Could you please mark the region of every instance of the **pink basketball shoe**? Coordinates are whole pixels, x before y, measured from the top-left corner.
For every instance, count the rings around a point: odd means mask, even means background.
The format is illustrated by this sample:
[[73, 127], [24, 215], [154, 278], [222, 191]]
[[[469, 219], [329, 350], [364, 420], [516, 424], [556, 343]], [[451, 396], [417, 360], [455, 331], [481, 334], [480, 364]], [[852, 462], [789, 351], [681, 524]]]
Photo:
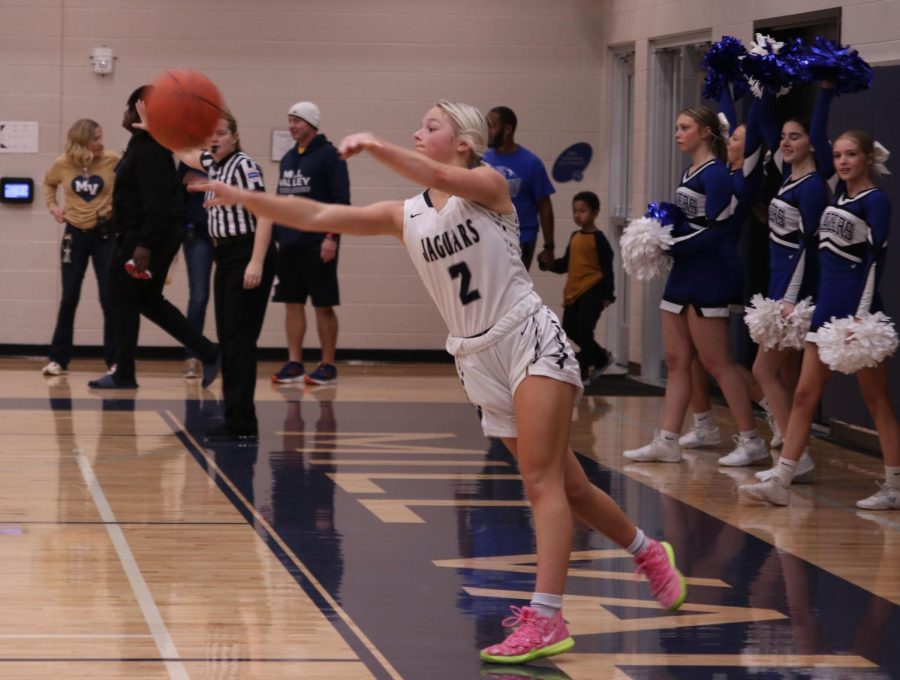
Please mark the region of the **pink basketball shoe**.
[[686, 599], [687, 589], [685, 579], [676, 567], [674, 552], [670, 544], [649, 539], [647, 548], [634, 558], [638, 566], [637, 574], [642, 574], [646, 576], [649, 582], [651, 592], [661, 607], [673, 611], [678, 609]]
[[560, 612], [551, 617], [542, 617], [531, 607], [518, 607], [512, 604], [511, 609], [513, 615], [502, 620], [502, 626], [516, 629], [503, 642], [483, 649], [480, 654], [481, 660], [491, 663], [510, 664], [518, 664], [563, 653], [573, 648], [574, 642], [570, 635]]

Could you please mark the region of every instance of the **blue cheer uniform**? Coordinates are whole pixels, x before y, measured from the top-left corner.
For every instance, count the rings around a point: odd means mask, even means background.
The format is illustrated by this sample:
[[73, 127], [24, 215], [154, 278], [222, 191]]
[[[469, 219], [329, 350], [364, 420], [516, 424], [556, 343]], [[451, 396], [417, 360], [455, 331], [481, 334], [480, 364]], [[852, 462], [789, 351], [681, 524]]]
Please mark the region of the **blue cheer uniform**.
[[817, 329], [831, 319], [862, 315], [883, 310], [878, 289], [883, 270], [890, 227], [890, 200], [880, 188], [870, 188], [853, 197], [847, 196], [845, 186], [841, 182], [837, 188], [835, 200], [822, 213], [819, 228], [819, 253], [821, 274], [817, 302], [807, 340], [815, 342]]
[[730, 286], [729, 263], [722, 254], [726, 241], [734, 239], [732, 219], [734, 208], [732, 177], [727, 167], [720, 160], [712, 159], [693, 171], [685, 170], [675, 196], [675, 203], [685, 215], [685, 224], [673, 230], [674, 242], [670, 250], [673, 260], [673, 266], [668, 278], [660, 307], [664, 311], [680, 314], [693, 305], [698, 315], [706, 317], [726, 317], [730, 314], [729, 305], [734, 303], [735, 295]]

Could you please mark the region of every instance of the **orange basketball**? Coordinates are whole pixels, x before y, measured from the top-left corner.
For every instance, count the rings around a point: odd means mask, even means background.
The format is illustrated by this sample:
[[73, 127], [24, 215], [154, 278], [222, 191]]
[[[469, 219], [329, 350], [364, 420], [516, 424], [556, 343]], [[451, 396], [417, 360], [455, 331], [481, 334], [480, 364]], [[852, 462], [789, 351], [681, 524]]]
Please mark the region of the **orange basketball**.
[[146, 100], [148, 132], [161, 144], [171, 150], [179, 150], [199, 147], [212, 134], [221, 115], [223, 102], [220, 92], [213, 82], [199, 72], [187, 69], [166, 71], [153, 81]]

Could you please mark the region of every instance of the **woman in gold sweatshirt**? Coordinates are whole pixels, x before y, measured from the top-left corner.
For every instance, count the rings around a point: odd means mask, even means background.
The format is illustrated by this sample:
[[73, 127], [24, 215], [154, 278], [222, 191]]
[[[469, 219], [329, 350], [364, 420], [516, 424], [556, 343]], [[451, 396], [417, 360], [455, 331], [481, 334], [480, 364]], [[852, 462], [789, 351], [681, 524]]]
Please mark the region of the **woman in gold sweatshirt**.
[[[56, 325], [49, 352], [49, 362], [41, 371], [46, 375], [65, 375], [72, 353], [74, 319], [85, 271], [91, 259], [98, 283], [99, 297], [104, 316], [104, 357], [108, 366], [112, 365], [115, 355], [111, 323], [107, 316], [108, 289], [107, 284], [109, 263], [114, 247], [113, 231], [111, 222], [113, 185], [119, 156], [104, 149], [99, 123], [89, 119], [81, 119], [72, 124], [68, 132], [65, 153], [57, 158], [46, 173], [43, 186], [48, 210], [58, 222], [65, 225], [61, 246], [61, 270], [62, 292]], [[58, 197], [61, 186], [65, 204], [60, 208]]]

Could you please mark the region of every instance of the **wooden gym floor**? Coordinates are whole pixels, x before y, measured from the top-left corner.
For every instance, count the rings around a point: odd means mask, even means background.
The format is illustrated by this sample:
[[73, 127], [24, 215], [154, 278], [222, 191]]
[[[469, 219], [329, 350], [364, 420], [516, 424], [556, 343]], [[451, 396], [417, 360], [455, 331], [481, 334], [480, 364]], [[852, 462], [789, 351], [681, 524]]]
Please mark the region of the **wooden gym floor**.
[[[507, 669], [479, 664], [477, 649], [501, 637], [499, 622], [511, 602], [522, 603], [533, 587], [534, 561], [530, 519], [512, 459], [485, 440], [450, 365], [341, 365], [339, 384], [322, 388], [274, 387], [267, 380], [275, 365], [261, 365], [257, 398], [261, 429], [259, 445], [204, 445], [203, 430], [219, 416], [219, 384], [206, 391], [180, 377], [180, 363], [140, 362], [138, 391], [94, 393], [85, 384], [100, 371], [100, 362], [74, 362], [69, 376], [43, 379], [38, 359], [0, 359], [0, 464], [4, 473], [0, 506], [0, 678], [402, 678], [429, 680], [540, 678], [900, 678], [900, 512], [861, 512], [852, 503], [873, 491], [882, 471], [880, 460], [816, 440], [812, 446], [818, 474], [815, 485], [795, 488], [791, 507], [775, 509], [738, 505], [734, 488], [753, 471], [719, 470], [715, 460], [725, 449], [690, 452], [681, 464], [627, 464], [620, 452], [649, 440], [658, 424], [662, 400], [657, 397], [584, 397], [573, 416], [573, 445], [591, 476], [650, 534], [672, 542], [691, 589], [685, 606], [675, 615], [658, 610], [622, 550], [581, 528], [576, 534], [565, 612], [577, 645], [572, 653], [539, 663]], [[733, 430], [725, 410], [716, 413], [727, 434]]]

